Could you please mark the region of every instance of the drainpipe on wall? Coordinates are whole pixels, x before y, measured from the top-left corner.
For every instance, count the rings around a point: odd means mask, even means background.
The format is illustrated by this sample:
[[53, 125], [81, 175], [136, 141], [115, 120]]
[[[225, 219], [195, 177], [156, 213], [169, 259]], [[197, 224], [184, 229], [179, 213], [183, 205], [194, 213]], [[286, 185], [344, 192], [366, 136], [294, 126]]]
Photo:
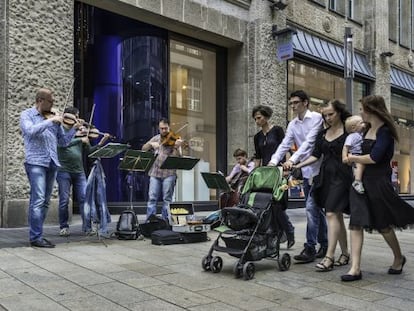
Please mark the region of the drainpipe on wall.
[[5, 182], [5, 171], [6, 159], [5, 155], [7, 140], [6, 134], [7, 122], [5, 122], [7, 117], [6, 110], [7, 112], [7, 60], [8, 40], [7, 16], [8, 0], [3, 0], [2, 29], [2, 35], [1, 39], [3, 40], [2, 44], [3, 52], [2, 50], [3, 58], [3, 67], [3, 72], [1, 72], [0, 81], [0, 86], [2, 89], [2, 97], [0, 100], [1, 104], [0, 111], [3, 116], [2, 128], [0, 129], [1, 149], [1, 160], [0, 167], [1, 165], [0, 182], [0, 228], [4, 226], [4, 220], [3, 220], [5, 200], [6, 195], [5, 194], [6, 189]]

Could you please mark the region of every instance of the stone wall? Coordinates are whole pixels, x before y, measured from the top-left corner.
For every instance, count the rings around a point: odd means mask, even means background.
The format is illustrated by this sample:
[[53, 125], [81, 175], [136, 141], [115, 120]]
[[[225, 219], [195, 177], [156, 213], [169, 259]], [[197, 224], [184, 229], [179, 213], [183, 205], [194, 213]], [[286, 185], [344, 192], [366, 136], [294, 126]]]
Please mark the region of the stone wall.
[[8, 58], [5, 111], [2, 117], [6, 126], [6, 135], [2, 152], [5, 159], [3, 175], [5, 185], [2, 218], [3, 226], [14, 225], [23, 225], [26, 221], [26, 212], [29, 194], [29, 188], [23, 165], [24, 159], [23, 140], [20, 134], [19, 123], [20, 112], [33, 105], [36, 90], [41, 87], [47, 87], [53, 89], [55, 96], [55, 108], [59, 111], [64, 105], [64, 101], [72, 83], [73, 71], [73, 11], [73, 2], [62, 0], [55, 1], [41, 0], [8, 0], [7, 30], [8, 34]]
[[7, 57], [7, 20], [6, 22], [7, 10], [6, 1], [0, 1], [0, 121], [1, 119], [0, 126], [0, 176], [0, 228], [2, 225], [2, 219], [1, 215], [4, 208], [5, 194], [6, 185], [5, 178], [5, 174], [1, 173], [6, 171], [5, 162], [5, 153], [6, 137], [5, 137], [7, 121], [5, 117], [6, 113], [6, 104], [5, 91], [6, 83]]

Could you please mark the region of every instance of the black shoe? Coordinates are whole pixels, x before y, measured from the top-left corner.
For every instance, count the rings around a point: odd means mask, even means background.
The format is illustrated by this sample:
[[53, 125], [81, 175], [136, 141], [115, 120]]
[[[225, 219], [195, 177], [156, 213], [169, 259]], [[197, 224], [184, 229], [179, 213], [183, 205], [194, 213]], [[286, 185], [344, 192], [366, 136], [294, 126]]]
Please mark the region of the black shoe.
[[290, 249], [295, 243], [295, 239], [293, 231], [292, 233], [287, 233], [287, 248]]
[[401, 269], [395, 269], [391, 267], [389, 268], [388, 273], [389, 274], [395, 275], [400, 274], [402, 273], [404, 265], [405, 265], [406, 261], [406, 257], [404, 256], [402, 256], [402, 264]]
[[327, 246], [320, 246], [320, 247], [315, 256], [317, 258], [324, 258], [326, 255], [327, 250]]
[[305, 246], [305, 247], [299, 255], [295, 255], [294, 258], [297, 261], [301, 263], [306, 263], [313, 262], [315, 259], [315, 250], [312, 248]]
[[356, 275], [346, 274], [341, 276], [341, 280], [344, 282], [350, 282], [360, 280], [362, 279], [362, 274], [360, 271], [360, 273]]
[[47, 248], [54, 248], [55, 246], [54, 244], [47, 240], [43, 238], [44, 239], [32, 241], [30, 242], [30, 246], [34, 247]]

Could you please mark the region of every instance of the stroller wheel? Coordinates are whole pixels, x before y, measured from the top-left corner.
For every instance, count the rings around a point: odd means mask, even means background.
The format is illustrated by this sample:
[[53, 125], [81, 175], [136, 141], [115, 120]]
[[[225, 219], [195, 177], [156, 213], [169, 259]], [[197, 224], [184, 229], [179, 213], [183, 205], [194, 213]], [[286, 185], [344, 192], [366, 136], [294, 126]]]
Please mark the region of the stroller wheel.
[[240, 261], [236, 261], [233, 267], [233, 273], [235, 277], [236, 278], [240, 278], [242, 276], [243, 272], [243, 266], [238, 262]]
[[210, 271], [211, 267], [211, 261], [212, 257], [208, 255], [207, 255], [203, 257], [202, 262], [202, 267], [204, 271]]
[[284, 253], [281, 258], [278, 259], [278, 267], [280, 271], [285, 271], [289, 270], [291, 263], [291, 258], [289, 254], [288, 253]]
[[210, 268], [213, 273], [219, 273], [222, 269], [223, 265], [223, 261], [221, 257], [217, 256], [216, 256], [214, 257], [213, 257], [210, 264]]
[[253, 278], [255, 273], [255, 267], [254, 263], [250, 262], [246, 262], [243, 266], [243, 276], [245, 280], [249, 280]]

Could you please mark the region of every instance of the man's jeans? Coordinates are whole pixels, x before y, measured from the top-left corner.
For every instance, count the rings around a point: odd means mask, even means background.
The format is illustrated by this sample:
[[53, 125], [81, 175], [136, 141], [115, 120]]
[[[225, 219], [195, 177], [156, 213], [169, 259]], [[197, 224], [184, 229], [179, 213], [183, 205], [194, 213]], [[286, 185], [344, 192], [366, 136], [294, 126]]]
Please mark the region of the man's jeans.
[[162, 193], [162, 198], [163, 202], [162, 207], [162, 218], [169, 222], [169, 206], [172, 201], [172, 197], [173, 195], [176, 182], [176, 175], [172, 175], [165, 178], [150, 177], [149, 192], [149, 197], [147, 205], [147, 216], [147, 221], [150, 215], [156, 214], [157, 210], [157, 201]]
[[305, 195], [307, 223], [306, 241], [305, 245], [313, 249], [315, 249], [317, 242], [323, 247], [327, 247], [328, 242], [327, 237], [327, 227], [326, 218], [322, 208], [317, 205], [313, 198], [310, 194], [311, 190], [308, 179], [304, 178], [303, 185], [304, 193]]
[[60, 229], [67, 228], [69, 227], [68, 222], [69, 215], [68, 210], [70, 195], [71, 186], [73, 186], [73, 192], [75, 201], [78, 203], [81, 216], [82, 220], [84, 219], [84, 207], [86, 187], [86, 177], [84, 172], [78, 173], [71, 173], [62, 171], [58, 171], [56, 181], [57, 179], [59, 194], [59, 219]]
[[29, 236], [29, 240], [32, 242], [43, 239], [43, 224], [47, 214], [50, 200], [54, 184], [56, 178], [57, 168], [52, 162], [49, 167], [38, 166], [25, 163], [25, 169], [30, 185], [30, 198], [28, 216], [28, 223], [30, 227]]

